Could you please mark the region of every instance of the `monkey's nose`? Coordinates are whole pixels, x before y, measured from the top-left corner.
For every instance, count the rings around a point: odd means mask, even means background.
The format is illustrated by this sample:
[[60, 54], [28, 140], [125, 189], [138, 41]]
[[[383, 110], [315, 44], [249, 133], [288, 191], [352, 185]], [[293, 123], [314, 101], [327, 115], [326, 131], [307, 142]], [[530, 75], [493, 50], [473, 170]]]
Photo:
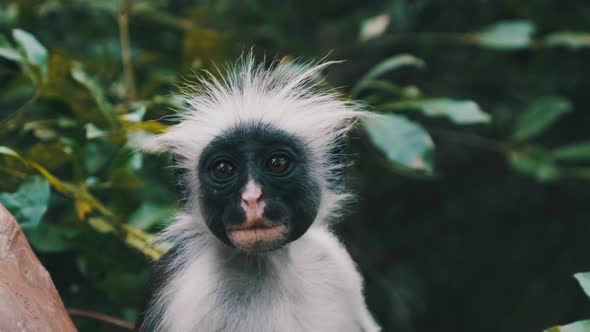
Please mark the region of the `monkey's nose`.
[[256, 219], [262, 219], [262, 216], [264, 208], [264, 202], [262, 198], [262, 189], [260, 185], [251, 180], [246, 186], [241, 196], [241, 205], [246, 213], [246, 221], [252, 221]]
[[244, 190], [241, 197], [242, 201], [242, 203], [244, 203], [250, 207], [252, 207], [257, 204], [259, 203], [259, 202], [262, 198], [262, 190], [260, 186], [261, 185], [259, 185], [253, 181], [249, 181]]

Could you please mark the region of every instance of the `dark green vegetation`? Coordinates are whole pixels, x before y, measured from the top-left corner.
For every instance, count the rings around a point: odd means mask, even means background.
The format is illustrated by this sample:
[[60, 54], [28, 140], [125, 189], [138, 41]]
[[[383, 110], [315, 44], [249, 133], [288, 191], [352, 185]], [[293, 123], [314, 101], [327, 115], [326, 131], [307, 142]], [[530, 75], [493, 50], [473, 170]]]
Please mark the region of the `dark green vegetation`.
[[[350, 171], [351, 187], [360, 194], [354, 213], [337, 227], [365, 276], [369, 306], [387, 331], [533, 331], [590, 317], [590, 304], [572, 274], [590, 269], [590, 118], [588, 96], [590, 65], [590, 14], [590, 3], [585, 1], [515, 0], [487, 1], [462, 0], [322, 1], [199, 1], [47, 0], [1, 2], [0, 7], [0, 188], [0, 201], [16, 214], [46, 268], [50, 271], [67, 307], [96, 311], [133, 321], [141, 298], [150, 256], [157, 257], [161, 251], [146, 244], [150, 236], [167, 223], [178, 202], [167, 156], [139, 153], [137, 141], [166, 129], [175, 100], [169, 95], [193, 71], [232, 60], [255, 44], [255, 53], [311, 59], [346, 59], [345, 63], [330, 67], [326, 82], [372, 106], [372, 111], [388, 114], [385, 121], [364, 123], [350, 140], [349, 151], [357, 161]], [[84, 319], [75, 319], [81, 331], [110, 330], [109, 326]], [[579, 281], [588, 288], [587, 275], [579, 275]]]

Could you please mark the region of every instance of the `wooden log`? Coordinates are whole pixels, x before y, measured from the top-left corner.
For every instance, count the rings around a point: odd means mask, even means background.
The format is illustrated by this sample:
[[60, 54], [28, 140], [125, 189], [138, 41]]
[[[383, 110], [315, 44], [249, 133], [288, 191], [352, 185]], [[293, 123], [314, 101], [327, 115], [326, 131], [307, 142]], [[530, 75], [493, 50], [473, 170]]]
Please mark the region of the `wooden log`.
[[20, 226], [12, 215], [0, 204], [0, 331], [54, 332], [72, 332], [77, 331], [68, 314], [53, 283], [49, 274], [38, 260], [31, 248]]

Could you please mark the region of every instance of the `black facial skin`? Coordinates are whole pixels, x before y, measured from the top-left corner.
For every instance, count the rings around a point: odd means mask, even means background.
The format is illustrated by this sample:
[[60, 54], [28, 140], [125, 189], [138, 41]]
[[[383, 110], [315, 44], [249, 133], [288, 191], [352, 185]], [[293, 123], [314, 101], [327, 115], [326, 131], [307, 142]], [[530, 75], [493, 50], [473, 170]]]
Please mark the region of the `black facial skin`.
[[311, 225], [317, 215], [320, 198], [320, 187], [310, 175], [308, 158], [305, 147], [298, 138], [264, 124], [254, 123], [233, 128], [213, 140], [204, 150], [198, 162], [198, 177], [201, 184], [199, 202], [207, 224], [212, 233], [227, 245], [233, 246], [227, 235], [227, 227], [239, 225], [245, 222], [245, 213], [241, 205], [241, 195], [248, 181], [252, 178], [262, 189], [262, 198], [265, 203], [263, 217], [274, 224], [284, 223], [288, 229], [287, 234], [280, 245], [296, 240], [304, 234]]

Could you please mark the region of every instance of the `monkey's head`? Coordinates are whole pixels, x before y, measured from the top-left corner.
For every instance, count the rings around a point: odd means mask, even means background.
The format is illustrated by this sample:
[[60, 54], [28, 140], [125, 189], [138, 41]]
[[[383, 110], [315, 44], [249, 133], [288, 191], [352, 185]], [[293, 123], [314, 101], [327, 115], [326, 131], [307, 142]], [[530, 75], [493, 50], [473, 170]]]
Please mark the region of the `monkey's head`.
[[246, 251], [264, 251], [274, 249], [303, 235], [317, 216], [321, 197], [320, 183], [313, 176], [306, 146], [300, 139], [280, 130], [261, 123], [246, 123], [230, 129], [212, 140], [206, 147], [200, 157], [197, 168], [199, 183], [199, 198], [200, 209], [207, 225], [213, 234], [227, 244]]
[[337, 186], [342, 166], [334, 152], [342, 141], [352, 120], [362, 113], [355, 104], [343, 100], [333, 92], [321, 92], [314, 80], [319, 71], [330, 63], [325, 63], [314, 66], [274, 63], [268, 68], [255, 64], [251, 56], [232, 68], [221, 81], [211, 75], [198, 80], [199, 87], [185, 92], [186, 111], [180, 112], [180, 122], [158, 138], [158, 143], [173, 153], [183, 176], [182, 182], [187, 194], [186, 207], [193, 223], [182, 227], [197, 227], [204, 224], [213, 235], [227, 245], [251, 253], [273, 250], [299, 238], [315, 223], [325, 223], [339, 212], [341, 204], [349, 196]]

